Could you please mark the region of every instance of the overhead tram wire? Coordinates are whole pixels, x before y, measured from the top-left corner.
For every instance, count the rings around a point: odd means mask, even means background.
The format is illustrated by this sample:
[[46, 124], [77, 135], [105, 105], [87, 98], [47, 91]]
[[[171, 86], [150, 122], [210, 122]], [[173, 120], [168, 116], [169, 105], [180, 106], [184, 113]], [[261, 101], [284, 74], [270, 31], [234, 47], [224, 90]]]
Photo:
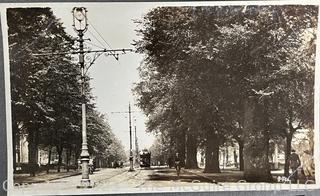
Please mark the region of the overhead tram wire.
[[[108, 47], [105, 47], [105, 45], [91, 32], [88, 28], [88, 31], [93, 37], [100, 45], [100, 46], [89, 41], [86, 41], [85, 39], [85, 43], [86, 43], [99, 48], [101, 49], [105, 49]], [[118, 59], [118, 55], [115, 55], [115, 53], [109, 52], [112, 54], [104, 54], [105, 57], [106, 55], [106, 57], [110, 55], [114, 56], [116, 59], [117, 61]], [[119, 61], [116, 62], [120, 63]], [[110, 48], [111, 50], [113, 49], [111, 48]]]
[[105, 49], [105, 47], [101, 46], [100, 46], [89, 41], [85, 41], [85, 43], [89, 44], [96, 47], [101, 49]]
[[106, 45], [102, 43], [101, 40], [100, 40], [88, 29], [89, 34], [91, 34], [96, 41], [101, 45], [101, 48], [107, 48], [104, 46]]
[[[103, 48], [104, 49], [109, 47], [112, 51], [113, 49], [110, 45], [102, 36], [90, 22], [88, 20], [88, 25], [89, 23], [91, 27], [92, 26], [95, 31], [104, 41], [106, 43], [108, 47], [105, 47], [105, 44], [102, 43], [101, 40], [98, 39], [94, 34], [94, 33], [89, 30], [88, 31], [93, 37]], [[115, 55], [117, 54], [111, 52], [111, 54], [117, 61], [118, 59], [118, 55]], [[104, 56], [109, 56], [105, 54], [104, 54]], [[118, 63], [120, 63], [119, 60]]]
[[[100, 37], [107, 45], [112, 51], [113, 49], [110, 44], [106, 41], [99, 31], [95, 28], [93, 24], [87, 19], [88, 24], [89, 24]], [[118, 56], [113, 52], [113, 54], [111, 51], [111, 55], [114, 56], [115, 59], [118, 60]], [[95, 37], [92, 33], [91, 31], [91, 34]], [[99, 40], [98, 42], [101, 44], [101, 43]], [[106, 54], [105, 55], [106, 57]]]
[[93, 24], [88, 20], [88, 23], [100, 37], [107, 45], [111, 50], [112, 48], [110, 45], [104, 38], [99, 31], [95, 28]]
[[[132, 52], [134, 50], [130, 49], [112, 49], [112, 47], [110, 45], [103, 37], [94, 26], [92, 23], [91, 24], [87, 18], [86, 18], [88, 23], [101, 38], [107, 45], [109, 47], [105, 47], [106, 45], [99, 39], [98, 39], [96, 35], [88, 29], [87, 31], [92, 35], [92, 36], [101, 46], [98, 45], [84, 40], [85, 42], [100, 49], [101, 50], [88, 50], [83, 52], [86, 53], [95, 53], [99, 52], [103, 53], [106, 57], [108, 56], [112, 56], [120, 63], [118, 60], [120, 54], [116, 53], [118, 52], [122, 52], [122, 55], [127, 53], [125, 52], [128, 51]], [[53, 55], [75, 54], [78, 54], [78, 51], [75, 50], [73, 51], [58, 53], [51, 52], [43, 53], [36, 53], [32, 55], [34, 56]], [[109, 48], [111, 49], [106, 49]]]
[[111, 46], [110, 45], [98, 31], [94, 26], [88, 19], [87, 17], [86, 20], [88, 23], [94, 30], [102, 39], [107, 45], [109, 48], [113, 50]]
[[[88, 23], [99, 36], [107, 45], [112, 51], [113, 49], [111, 46], [104, 38], [101, 34], [89, 20], [88, 21], [87, 19]], [[116, 59], [117, 61], [118, 59], [118, 58], [114, 53], [113, 55]]]
[[[101, 40], [100, 40], [95, 36], [93, 32], [91, 32], [88, 28], [88, 31], [92, 36], [100, 45], [100, 46], [91, 42], [91, 39], [90, 41], [86, 41], [85, 39], [85, 43], [89, 44], [98, 48], [106, 50], [107, 47], [104, 46], [106, 45], [102, 43]], [[106, 55], [106, 57], [110, 55], [114, 56], [116, 59], [117, 61], [118, 59], [118, 55], [114, 55], [116, 54], [114, 52], [110, 52], [110, 54], [104, 54], [105, 57]], [[116, 62], [120, 63], [119, 61]]]
[[[88, 30], [88, 31], [93, 37], [101, 46], [98, 46], [98, 45], [91, 42], [85, 42], [92, 45], [93, 46], [97, 47], [101, 49], [105, 49], [108, 48], [104, 46], [106, 45], [102, 43], [92, 32]], [[108, 55], [106, 54], [103, 55], [106, 56], [106, 57], [110, 55], [111, 55], [116, 58], [117, 61], [118, 59], [118, 55], [115, 54], [115, 53], [109, 52], [112, 53]], [[120, 64], [121, 64], [118, 60], [117, 62]], [[110, 46], [109, 48], [112, 50], [112, 49]]]

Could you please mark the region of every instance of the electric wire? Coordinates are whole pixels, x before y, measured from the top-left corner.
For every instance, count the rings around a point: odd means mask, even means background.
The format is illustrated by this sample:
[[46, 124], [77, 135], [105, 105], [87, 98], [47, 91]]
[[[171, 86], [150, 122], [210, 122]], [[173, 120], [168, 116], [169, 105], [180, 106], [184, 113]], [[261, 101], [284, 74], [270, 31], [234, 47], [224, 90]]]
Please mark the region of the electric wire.
[[105, 49], [105, 47], [100, 46], [89, 41], [84, 42], [86, 43], [99, 48], [101, 49]]
[[[110, 45], [104, 38], [101, 34], [87, 18], [87, 21], [88, 23], [99, 36], [107, 45], [112, 51], [113, 49]], [[113, 55], [118, 61], [118, 57], [115, 52], [110, 52], [112, 56]], [[100, 44], [105, 45], [101, 43], [91, 31], [90, 34], [92, 34], [95, 39], [96, 39]], [[107, 55], [105, 54], [103, 55], [107, 57]]]
[[105, 44], [102, 43], [101, 40], [99, 40], [88, 28], [88, 31], [93, 37], [101, 46], [99, 47], [103, 48], [101, 47], [105, 48], [104, 44], [105, 46]]
[[[87, 22], [99, 36], [107, 45], [111, 50], [113, 50], [113, 48], [111, 46], [104, 38], [101, 34], [95, 27], [88, 19], [85, 15], [86, 19]], [[95, 38], [97, 42], [101, 44], [101, 46], [105, 46], [106, 45], [102, 43], [101, 40], [99, 40], [88, 28], [88, 32], [94, 37], [94, 40]], [[113, 55], [116, 60], [118, 60], [118, 56], [119, 56], [115, 51], [110, 51], [110, 54]], [[109, 55], [105, 54], [103, 55], [107, 57]]]
[[89, 25], [92, 26], [93, 29], [100, 37], [107, 45], [111, 50], [112, 48], [110, 45], [104, 38], [100, 33], [88, 19], [87, 20]]
[[[110, 49], [113, 49], [110, 45], [104, 38], [100, 33], [90, 21], [89, 19], [88, 21], [88, 19], [84, 14], [84, 17], [86, 17], [86, 20], [91, 27], [92, 25], [93, 30], [101, 37], [99, 38], [103, 38], [102, 39], [107, 45]], [[95, 37], [92, 33], [91, 34]], [[82, 11], [81, 13], [83, 14]], [[102, 45], [104, 45], [103, 43]], [[99, 42], [100, 44], [100, 41]]]

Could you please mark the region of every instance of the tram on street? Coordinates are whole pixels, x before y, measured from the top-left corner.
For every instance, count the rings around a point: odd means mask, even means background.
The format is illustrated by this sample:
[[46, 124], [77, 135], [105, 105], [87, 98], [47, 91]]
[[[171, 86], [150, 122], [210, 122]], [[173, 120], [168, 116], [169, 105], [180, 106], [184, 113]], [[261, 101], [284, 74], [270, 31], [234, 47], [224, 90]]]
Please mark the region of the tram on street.
[[145, 149], [141, 151], [140, 154], [140, 167], [150, 167], [151, 163], [151, 153], [146, 149]]

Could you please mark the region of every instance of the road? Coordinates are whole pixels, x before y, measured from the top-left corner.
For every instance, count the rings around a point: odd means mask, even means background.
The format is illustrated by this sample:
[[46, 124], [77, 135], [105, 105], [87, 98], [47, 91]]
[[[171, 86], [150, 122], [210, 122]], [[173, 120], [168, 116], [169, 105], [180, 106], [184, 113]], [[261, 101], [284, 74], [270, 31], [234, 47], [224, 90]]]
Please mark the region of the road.
[[[211, 191], [250, 190], [272, 190], [305, 188], [304, 184], [299, 186], [293, 185], [273, 184], [265, 183], [214, 183], [211, 181], [186, 171], [182, 171], [180, 177], [177, 177], [174, 169], [163, 168], [159, 167], [154, 167], [150, 169], [141, 169], [139, 168], [132, 172], [128, 172], [128, 168], [110, 169], [111, 168], [98, 170], [92, 175], [90, 175], [90, 179], [96, 185], [91, 189], [77, 189], [76, 186], [80, 184], [81, 176], [74, 176], [51, 181], [44, 183], [39, 183], [16, 186], [13, 195], [44, 195], [50, 193], [54, 195], [90, 193], [117, 193], [124, 192], [122, 193], [133, 192], [177, 192]], [[311, 184], [308, 188], [312, 188]]]
[[128, 168], [112, 169], [102, 169], [89, 176], [91, 180], [94, 184], [94, 188], [90, 189], [77, 189], [76, 186], [80, 184], [81, 176], [74, 176], [51, 181], [45, 183], [23, 184], [19, 186], [15, 186], [15, 190], [14, 195], [30, 195], [34, 193], [41, 195], [45, 194], [49, 192], [55, 195], [70, 193], [85, 193], [89, 192], [104, 193], [132, 192], [167, 191], [182, 191], [187, 189], [197, 176], [191, 177], [190, 174], [184, 174], [182, 171], [181, 178], [177, 177], [174, 169], [170, 169], [158, 167], [154, 167], [150, 169], [141, 169], [139, 168], [132, 172], [128, 172]]

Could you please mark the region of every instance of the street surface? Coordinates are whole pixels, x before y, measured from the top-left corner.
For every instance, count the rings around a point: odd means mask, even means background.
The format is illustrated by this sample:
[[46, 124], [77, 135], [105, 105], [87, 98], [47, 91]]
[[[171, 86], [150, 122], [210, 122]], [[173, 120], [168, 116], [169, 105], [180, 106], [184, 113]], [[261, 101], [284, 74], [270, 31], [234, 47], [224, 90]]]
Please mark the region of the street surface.
[[128, 168], [124, 168], [112, 169], [113, 168], [102, 169], [89, 176], [91, 180], [96, 185], [90, 189], [77, 189], [76, 186], [80, 184], [81, 175], [68, 177], [50, 181], [44, 183], [24, 184], [15, 186], [13, 195], [42, 195], [50, 193], [54, 195], [65, 194], [94, 193], [145, 192], [177, 192], [212, 191], [234, 191], [257, 190], [306, 189], [315, 188], [315, 185], [295, 185], [276, 183], [278, 184], [264, 183], [225, 182], [215, 182], [206, 177], [204, 177], [199, 173], [184, 170], [183, 169], [179, 178], [176, 175], [175, 169], [162, 167], [153, 167], [148, 169], [140, 168], [135, 169], [133, 172], [128, 172]]

